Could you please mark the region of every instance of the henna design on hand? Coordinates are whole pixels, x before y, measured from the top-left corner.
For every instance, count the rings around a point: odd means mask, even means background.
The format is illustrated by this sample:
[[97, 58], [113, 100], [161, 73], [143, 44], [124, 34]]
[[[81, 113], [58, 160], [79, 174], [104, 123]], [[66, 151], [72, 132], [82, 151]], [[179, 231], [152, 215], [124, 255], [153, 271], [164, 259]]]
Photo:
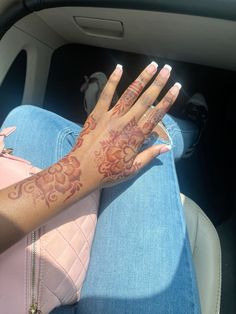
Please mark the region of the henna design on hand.
[[132, 106], [133, 103], [136, 99], [141, 93], [143, 89], [144, 86], [143, 85], [138, 79], [131, 84], [121, 97], [120, 99], [113, 109], [113, 111], [112, 115], [114, 115], [119, 114], [117, 115], [123, 114], [126, 109]]
[[74, 151], [82, 145], [84, 139], [83, 139], [85, 135], [89, 134], [90, 132], [96, 128], [97, 124], [97, 123], [92, 114], [91, 115], [90, 114], [85, 122], [83, 129], [80, 134], [74, 147], [72, 151]]
[[98, 166], [98, 170], [101, 175], [102, 173], [102, 182], [106, 183], [115, 181], [124, 179], [129, 176], [136, 173], [140, 169], [141, 165], [140, 163], [134, 162], [136, 156], [140, 145], [144, 142], [145, 138], [144, 134], [137, 124], [134, 117], [122, 130], [117, 131], [111, 130], [107, 139], [100, 142], [101, 148], [100, 150], [95, 152], [95, 160]]
[[19, 198], [22, 196], [30, 195], [33, 198], [34, 204], [37, 200], [44, 201], [49, 208], [51, 203], [56, 202], [60, 194], [65, 195], [64, 202], [71, 198], [75, 193], [81, 189], [82, 185], [80, 181], [81, 174], [80, 163], [76, 157], [72, 155], [68, 155], [56, 164], [43, 171], [42, 172], [16, 184], [14, 187], [15, 191], [8, 193], [9, 198], [14, 200]]

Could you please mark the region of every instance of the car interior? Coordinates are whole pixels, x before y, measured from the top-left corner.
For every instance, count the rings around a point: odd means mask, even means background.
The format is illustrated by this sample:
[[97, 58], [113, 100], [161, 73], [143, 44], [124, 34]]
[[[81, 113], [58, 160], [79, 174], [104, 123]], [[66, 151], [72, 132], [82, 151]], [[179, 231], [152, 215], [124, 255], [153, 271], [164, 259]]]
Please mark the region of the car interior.
[[108, 77], [117, 63], [124, 65], [123, 79], [118, 88], [118, 96], [131, 83], [143, 68], [153, 60], [157, 62], [160, 68], [167, 63], [171, 65], [173, 69], [167, 88], [175, 81], [182, 83], [182, 91], [170, 113], [178, 117], [184, 104], [197, 92], [203, 94], [207, 102], [209, 113], [208, 122], [196, 151], [190, 158], [178, 161], [176, 165], [182, 199], [197, 278], [202, 314], [216, 313], [229, 314], [236, 313], [236, 200], [234, 188], [235, 162], [234, 153], [236, 112], [235, 101], [236, 63], [236, 1], [216, 0], [195, 1], [133, 0], [122, 1], [114, 0], [91, 0], [87, 1], [71, 0], [0, 0], [0, 119], [1, 125], [10, 110], [21, 104], [29, 104], [42, 107], [57, 113], [77, 123], [83, 123], [87, 117], [83, 103], [83, 93], [79, 90], [86, 77], [97, 71], [104, 72]]

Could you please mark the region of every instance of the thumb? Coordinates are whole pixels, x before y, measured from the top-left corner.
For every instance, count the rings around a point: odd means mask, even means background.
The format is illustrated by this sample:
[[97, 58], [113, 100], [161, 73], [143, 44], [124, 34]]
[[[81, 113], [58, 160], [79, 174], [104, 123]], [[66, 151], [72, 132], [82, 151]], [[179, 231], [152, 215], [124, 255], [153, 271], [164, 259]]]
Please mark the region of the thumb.
[[165, 145], [162, 144], [158, 145], [152, 146], [146, 149], [137, 155], [134, 161], [134, 163], [136, 163], [140, 165], [140, 168], [142, 168], [145, 166], [153, 159], [157, 156], [163, 153], [165, 153], [171, 150], [171, 146], [169, 145]]

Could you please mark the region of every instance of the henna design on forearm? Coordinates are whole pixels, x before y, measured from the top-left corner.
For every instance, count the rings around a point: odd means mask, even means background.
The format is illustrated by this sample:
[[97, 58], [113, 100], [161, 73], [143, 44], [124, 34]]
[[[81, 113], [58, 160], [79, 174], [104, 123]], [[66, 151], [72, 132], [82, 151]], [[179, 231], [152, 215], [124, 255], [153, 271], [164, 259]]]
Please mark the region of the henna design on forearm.
[[[23, 196], [27, 196], [31, 195], [35, 204], [37, 200], [44, 201], [47, 206], [50, 207], [50, 204], [58, 200], [59, 196], [64, 195], [64, 202], [72, 197], [81, 189], [82, 185], [80, 178], [81, 174], [80, 163], [76, 156], [71, 154], [66, 156], [61, 160], [57, 163], [42, 172], [22, 181], [14, 185], [14, 191], [9, 193], [8, 195], [10, 199], [17, 199]], [[95, 129], [97, 124], [93, 116], [94, 115], [90, 115], [86, 121], [83, 129], [74, 147], [71, 152], [73, 152], [83, 144], [84, 136], [90, 133], [90, 131]]]
[[75, 156], [71, 155], [66, 155], [62, 160], [45, 170], [25, 180], [15, 184], [14, 190], [8, 194], [9, 198], [13, 200], [18, 199], [21, 197], [26, 197], [31, 196], [35, 204], [37, 200], [38, 201], [43, 201], [50, 209], [50, 204], [56, 202], [63, 194], [64, 202], [70, 198], [75, 195], [75, 193], [81, 189], [82, 185], [80, 179], [81, 175], [80, 162]]
[[[75, 193], [81, 189], [82, 185], [80, 179], [81, 175], [80, 164], [79, 160], [73, 155], [67, 155], [61, 160], [59, 162], [38, 174], [18, 183], [14, 187], [14, 191], [9, 193], [8, 195], [10, 199], [17, 199], [23, 196], [31, 195], [35, 204], [37, 200], [44, 201], [49, 208], [50, 204], [57, 201], [59, 196], [64, 195], [64, 202], [71, 198]], [[83, 144], [84, 136], [90, 133], [90, 131], [95, 129], [97, 124], [93, 116], [94, 115], [90, 115], [86, 121], [84, 125], [83, 129], [74, 147], [71, 152], [73, 152]]]
[[97, 164], [99, 173], [102, 174], [102, 182], [111, 182], [124, 179], [126, 177], [136, 173], [141, 167], [140, 163], [134, 162], [136, 156], [140, 145], [144, 142], [145, 138], [144, 134], [137, 124], [134, 117], [122, 130], [117, 131], [111, 130], [107, 139], [100, 141], [101, 149], [95, 152], [95, 161]]
[[118, 115], [123, 114], [126, 109], [132, 106], [134, 102], [141, 93], [143, 89], [144, 86], [140, 80], [136, 80], [131, 84], [121, 97], [120, 99], [113, 109], [112, 115]]

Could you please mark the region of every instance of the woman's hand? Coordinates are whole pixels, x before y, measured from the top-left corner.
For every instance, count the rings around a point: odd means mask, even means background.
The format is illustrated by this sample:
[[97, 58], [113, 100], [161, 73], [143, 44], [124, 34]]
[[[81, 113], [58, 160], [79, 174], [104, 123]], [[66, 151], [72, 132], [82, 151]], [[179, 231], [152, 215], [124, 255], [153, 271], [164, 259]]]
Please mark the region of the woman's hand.
[[152, 62], [128, 88], [114, 107], [109, 109], [113, 95], [122, 75], [122, 67], [118, 66], [107, 83], [95, 108], [86, 121], [84, 128], [73, 149], [69, 154], [48, 168], [26, 179], [12, 185], [0, 191], [0, 253], [12, 245], [26, 234], [35, 229], [66, 208], [73, 203], [78, 201], [94, 190], [106, 186], [112, 185], [133, 176], [153, 158], [158, 154], [168, 151], [168, 147], [161, 145], [154, 146], [140, 152], [140, 150], [144, 141], [150, 134], [174, 102], [177, 97], [181, 85], [177, 83], [171, 88], [160, 102], [154, 108], [152, 106], [170, 76], [170, 67], [164, 67], [153, 81], [149, 88], [143, 92], [144, 88], [153, 77], [157, 70], [156, 64]]
[[170, 75], [171, 67], [166, 65], [155, 78], [148, 89], [143, 92], [144, 88], [154, 76], [157, 71], [157, 64], [152, 62], [128, 88], [121, 97], [114, 107], [110, 109], [110, 106], [114, 93], [122, 75], [122, 68], [119, 64], [110, 77], [104, 89], [96, 106], [93, 111], [89, 116], [79, 137], [77, 142], [70, 155], [78, 159], [80, 163], [80, 183], [85, 189], [92, 190], [101, 187], [113, 185], [126, 179], [135, 174], [156, 156], [169, 150], [166, 145], [159, 145], [153, 146], [143, 151], [140, 150], [145, 140], [153, 131], [159, 121], [161, 121], [164, 115], [170, 108], [176, 99], [178, 95], [181, 85], [177, 83], [173, 86], [156, 106], [152, 106], [167, 82]]

